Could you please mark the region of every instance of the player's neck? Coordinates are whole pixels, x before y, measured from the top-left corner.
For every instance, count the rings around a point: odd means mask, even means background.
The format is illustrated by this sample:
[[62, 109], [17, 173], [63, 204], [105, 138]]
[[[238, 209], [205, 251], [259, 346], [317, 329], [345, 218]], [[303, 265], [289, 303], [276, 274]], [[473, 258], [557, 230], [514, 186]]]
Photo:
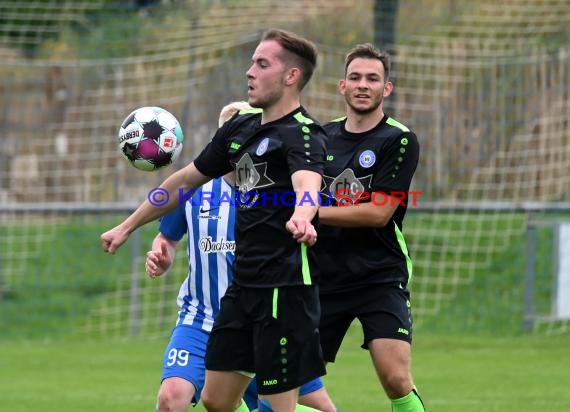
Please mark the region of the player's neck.
[[370, 130], [377, 126], [384, 116], [384, 112], [380, 109], [370, 113], [362, 114], [349, 110], [347, 114], [347, 119], [345, 125], [346, 131], [353, 133], [362, 133]]
[[268, 123], [279, 119], [292, 112], [300, 107], [300, 101], [298, 98], [296, 99], [281, 100], [275, 104], [269, 107], [263, 109], [261, 123], [262, 124]]

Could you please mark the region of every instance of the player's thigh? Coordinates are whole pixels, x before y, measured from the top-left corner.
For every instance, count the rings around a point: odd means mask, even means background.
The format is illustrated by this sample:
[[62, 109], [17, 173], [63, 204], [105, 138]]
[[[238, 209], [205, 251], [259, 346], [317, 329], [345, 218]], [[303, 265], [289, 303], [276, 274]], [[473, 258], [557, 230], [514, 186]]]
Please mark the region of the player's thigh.
[[336, 411], [334, 404], [327, 391], [321, 378], [318, 378], [310, 382], [301, 386], [299, 392], [299, 399], [298, 403], [321, 411], [328, 412]]
[[345, 335], [355, 317], [352, 313], [352, 308], [353, 302], [343, 293], [338, 294], [328, 294], [320, 296], [321, 316], [319, 326], [320, 340], [323, 353], [323, 357], [326, 362], [334, 362]]
[[295, 410], [298, 399], [298, 388], [287, 391], [269, 395], [260, 395], [260, 399], [264, 401], [269, 404], [272, 411], [291, 411]]
[[202, 398], [206, 407], [215, 410], [221, 410], [234, 408], [239, 405], [246, 389], [250, 383], [251, 379], [251, 375], [244, 374], [234, 371], [218, 371], [206, 370], [206, 378], [204, 388], [202, 392]]
[[[162, 371], [162, 377], [163, 383], [168, 381], [171, 378], [178, 378], [188, 382], [191, 386], [185, 386], [186, 390], [194, 389], [192, 400], [195, 403], [199, 401], [200, 393], [203, 387], [205, 378], [205, 354], [208, 337], [208, 332], [188, 326], [177, 326], [173, 331], [171, 338], [164, 352]], [[182, 386], [178, 385], [174, 389], [182, 388]]]

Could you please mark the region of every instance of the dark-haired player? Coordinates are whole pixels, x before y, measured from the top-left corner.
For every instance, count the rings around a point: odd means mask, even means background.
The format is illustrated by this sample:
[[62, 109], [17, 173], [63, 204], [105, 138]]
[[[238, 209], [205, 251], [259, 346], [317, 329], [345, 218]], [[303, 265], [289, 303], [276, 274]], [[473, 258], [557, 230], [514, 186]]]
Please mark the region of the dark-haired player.
[[419, 147], [416, 135], [409, 128], [383, 113], [383, 99], [389, 96], [393, 88], [389, 78], [390, 61], [388, 55], [369, 44], [361, 44], [350, 50], [345, 61], [345, 76], [339, 83], [339, 89], [346, 102], [347, 116], [324, 125], [329, 136], [323, 193], [332, 205], [320, 209], [319, 241], [315, 247], [322, 273], [320, 287], [322, 316], [320, 325], [321, 341], [325, 361], [333, 362], [348, 327], [357, 318], [362, 325], [364, 336], [363, 348], [369, 350], [373, 364], [384, 390], [392, 402], [392, 412], [424, 412], [424, 406], [415, 388], [411, 373], [412, 318], [408, 286], [412, 276], [412, 262], [402, 232], [403, 222], [407, 207], [409, 187], [418, 163]]

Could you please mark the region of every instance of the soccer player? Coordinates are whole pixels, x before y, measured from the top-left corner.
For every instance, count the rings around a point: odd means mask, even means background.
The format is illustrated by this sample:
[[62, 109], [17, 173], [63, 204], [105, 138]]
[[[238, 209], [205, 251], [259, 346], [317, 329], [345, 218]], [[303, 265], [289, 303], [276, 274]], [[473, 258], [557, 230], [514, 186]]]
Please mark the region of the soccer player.
[[346, 103], [346, 116], [328, 123], [324, 126], [329, 137], [323, 189], [325, 207], [320, 208], [319, 243], [315, 246], [322, 275], [320, 285], [321, 310], [320, 335], [325, 361], [333, 363], [348, 327], [357, 318], [362, 325], [364, 336], [363, 348], [369, 350], [374, 367], [387, 396], [392, 400], [392, 412], [424, 412], [424, 406], [415, 388], [411, 373], [412, 316], [408, 286], [412, 276], [412, 263], [402, 232], [403, 221], [407, 208], [409, 186], [417, 166], [419, 155], [418, 139], [410, 129], [383, 112], [383, 101], [394, 89], [389, 79], [390, 63], [389, 55], [370, 44], [360, 44], [346, 55], [344, 78], [339, 81], [339, 90]]
[[[188, 241], [188, 276], [181, 285], [178, 296], [179, 315], [164, 355], [162, 380], [158, 396], [157, 412], [186, 412], [190, 405], [198, 403], [204, 383], [205, 371], [204, 358], [208, 337], [219, 308], [219, 300], [232, 280], [235, 244], [234, 236], [235, 208], [228, 203], [219, 202], [224, 193], [231, 199], [235, 198], [234, 186], [228, 181], [234, 177], [230, 174], [222, 178], [214, 179], [202, 186], [187, 203], [160, 219], [159, 232], [153, 241], [152, 250], [147, 253], [145, 268], [151, 279], [160, 276], [167, 272], [173, 261], [177, 245], [186, 233]], [[314, 410], [334, 412], [335, 408], [320, 377], [300, 387], [299, 403], [316, 409], [297, 407], [295, 411]], [[246, 102], [235, 102], [223, 107], [220, 116], [220, 127], [230, 117], [241, 109], [252, 109]], [[250, 410], [257, 409], [257, 391], [253, 380], [243, 398]]]
[[217, 131], [212, 140], [194, 161], [165, 180], [161, 186], [166, 201], [159, 206], [147, 200], [119, 225], [101, 235], [102, 249], [111, 254], [126, 241], [133, 230], [175, 209], [181, 193], [189, 193], [215, 177], [223, 176], [233, 170], [238, 191], [239, 205], [236, 209], [236, 249], [233, 281], [220, 303], [220, 309], [209, 338], [206, 355], [206, 381], [201, 395], [204, 406], [211, 412], [246, 410], [241, 398], [255, 372], [260, 396], [277, 412], [294, 412], [300, 385], [325, 374], [318, 330], [320, 311], [316, 282], [318, 269], [312, 247], [316, 241], [315, 219], [318, 208], [317, 198], [321, 183], [326, 151], [326, 135], [321, 125], [312, 118], [300, 104], [300, 92], [310, 79], [316, 65], [317, 51], [313, 43], [291, 32], [274, 29], [265, 33], [253, 54], [251, 67], [247, 71], [248, 103], [259, 110], [235, 115]]

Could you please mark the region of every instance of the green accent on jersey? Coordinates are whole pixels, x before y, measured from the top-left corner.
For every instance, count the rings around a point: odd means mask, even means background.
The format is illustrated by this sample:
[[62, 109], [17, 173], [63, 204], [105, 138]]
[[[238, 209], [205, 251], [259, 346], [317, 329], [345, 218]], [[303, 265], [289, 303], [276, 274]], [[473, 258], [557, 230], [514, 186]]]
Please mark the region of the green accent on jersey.
[[230, 148], [234, 150], [238, 150], [241, 146], [240, 144], [236, 142], [232, 142], [230, 145]]
[[301, 244], [301, 253], [302, 267], [303, 283], [306, 285], [310, 285], [312, 284], [311, 280], [309, 264], [307, 253], [307, 247], [305, 244]]
[[305, 124], [313, 124], [314, 122], [313, 120], [303, 115], [303, 113], [299, 112], [293, 116], [299, 122]]
[[262, 113], [263, 109], [259, 108], [251, 108], [249, 109], [242, 109], [239, 111], [239, 115], [249, 114], [253, 114]]
[[277, 319], [278, 313], [278, 288], [274, 288], [273, 292], [272, 309], [272, 317], [275, 319]]
[[339, 117], [334, 119], [330, 121], [331, 123], [334, 122], [340, 122], [346, 119], [348, 117], [346, 116], [341, 116], [343, 117]]
[[[300, 112], [293, 116], [299, 123], [307, 124], [311, 124], [316, 123], [311, 119], [310, 119], [304, 115], [302, 115], [304, 114]], [[305, 130], [304, 128], [303, 130]]]
[[409, 128], [408, 128], [399, 122], [394, 119], [390, 117], [389, 117], [386, 122], [386, 123], [390, 125], [398, 128], [405, 132], [409, 132], [410, 131]]
[[394, 221], [394, 225], [397, 238], [399, 244], [404, 255], [405, 255], [407, 268], [408, 272], [408, 283], [410, 283], [412, 279], [413, 273], [413, 264], [408, 252], [408, 250], [406, 242], [402, 233], [395, 222]]

